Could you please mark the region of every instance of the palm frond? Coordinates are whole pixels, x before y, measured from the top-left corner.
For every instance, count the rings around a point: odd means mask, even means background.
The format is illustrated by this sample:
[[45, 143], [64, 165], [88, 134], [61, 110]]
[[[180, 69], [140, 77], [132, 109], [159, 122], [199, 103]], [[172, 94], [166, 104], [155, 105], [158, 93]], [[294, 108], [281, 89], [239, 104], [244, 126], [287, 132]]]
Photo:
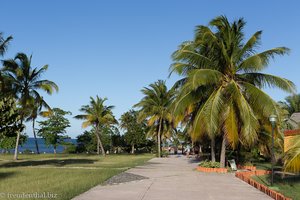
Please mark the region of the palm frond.
[[262, 32], [263, 31], [256, 31], [258, 32], [254, 33], [242, 48], [238, 55], [238, 58], [246, 58], [253, 54], [254, 52], [255, 54], [254, 48], [258, 46], [260, 43]]
[[213, 85], [219, 84], [223, 77], [223, 74], [220, 72], [216, 70], [208, 69], [197, 69], [192, 71], [191, 71], [188, 78], [188, 82], [190, 83], [192, 89], [194, 89], [194, 90], [201, 86], [206, 85], [204, 86]]
[[231, 147], [234, 149], [236, 148], [239, 141], [238, 118], [235, 109], [233, 105], [233, 102], [231, 102], [227, 108], [227, 110], [225, 113], [224, 117], [224, 121], [223, 130], [226, 137]]
[[290, 50], [288, 48], [284, 47], [277, 47], [251, 56], [242, 61], [238, 66], [238, 70], [241, 71], [241, 70], [247, 72], [255, 72], [260, 71], [266, 68], [269, 62], [270, 58], [273, 58], [277, 55], [283, 55], [288, 54]]
[[272, 75], [268, 74], [259, 73], [255, 72], [256, 73], [245, 73], [237, 76], [241, 79], [253, 84], [258, 87], [261, 88], [270, 87], [277, 87], [287, 92], [294, 93], [296, 92], [296, 88], [295, 84], [291, 81], [287, 79]]
[[258, 88], [251, 84], [246, 82], [239, 82], [240, 85], [245, 88], [245, 95], [247, 99], [247, 101], [256, 112], [254, 113], [260, 113], [263, 117], [267, 118], [272, 114], [274, 114], [280, 117], [280, 111], [279, 111], [277, 103], [268, 95], [264, 92]]
[[197, 113], [193, 124], [192, 134], [198, 134], [198, 137], [201, 137], [204, 132], [207, 132], [210, 137], [213, 137], [216, 133], [219, 128], [219, 124], [220, 120], [219, 115], [220, 115], [221, 107], [223, 106], [224, 102], [222, 95], [222, 87], [220, 87], [212, 93], [208, 99], [200, 109]]
[[296, 135], [298, 136], [293, 136], [293, 139], [290, 139], [291, 141], [289, 149], [285, 154], [284, 159], [285, 160], [284, 165], [284, 169], [285, 171], [299, 173], [300, 171], [300, 135]]

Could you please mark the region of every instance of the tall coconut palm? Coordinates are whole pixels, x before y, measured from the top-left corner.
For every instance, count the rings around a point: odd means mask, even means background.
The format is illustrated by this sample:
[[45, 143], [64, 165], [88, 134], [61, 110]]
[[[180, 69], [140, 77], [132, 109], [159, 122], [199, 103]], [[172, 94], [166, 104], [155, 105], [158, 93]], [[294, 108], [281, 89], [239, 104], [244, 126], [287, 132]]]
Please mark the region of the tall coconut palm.
[[0, 56], [3, 56], [5, 52], [7, 49], [7, 47], [9, 43], [13, 38], [14, 37], [10, 36], [6, 38], [3, 37], [3, 33], [1, 31], [0, 33]]
[[90, 97], [90, 103], [91, 104], [82, 106], [80, 110], [82, 112], [86, 114], [84, 114], [78, 115], [74, 117], [77, 119], [86, 120], [82, 123], [82, 127], [85, 128], [90, 126], [95, 129], [95, 133], [97, 140], [97, 154], [100, 154], [99, 146], [101, 148], [101, 152], [103, 156], [105, 156], [105, 152], [101, 139], [101, 133], [100, 131], [102, 127], [109, 126], [113, 124], [117, 124], [118, 123], [114, 116], [111, 110], [115, 107], [113, 106], [105, 106], [104, 104], [107, 99], [108, 98], [103, 98], [103, 99], [96, 96], [96, 100], [92, 97]]
[[[27, 117], [26, 121], [32, 121], [32, 128], [35, 141], [36, 150], [37, 154], [40, 154], [36, 135], [36, 133], [35, 124], [36, 120], [39, 115], [44, 117], [49, 116], [50, 112], [51, 112], [51, 108], [50, 107], [47, 103], [43, 98], [44, 97], [37, 97], [37, 99], [35, 99], [34, 104], [31, 105], [29, 109], [30, 111], [28, 118]], [[47, 109], [49, 110], [47, 111], [42, 111], [42, 109], [43, 107]]]
[[288, 53], [289, 49], [285, 47], [279, 47], [257, 53], [256, 49], [260, 42], [262, 31], [259, 31], [252, 35], [249, 40], [245, 42], [244, 32], [245, 22], [242, 18], [232, 23], [231, 24], [225, 16], [220, 16], [212, 20], [208, 26], [197, 26], [194, 41], [184, 43], [174, 55], [175, 63], [171, 66], [171, 70], [186, 77], [180, 81], [183, 88], [181, 97], [179, 105], [189, 105], [189, 102], [194, 103], [198, 99], [194, 99], [191, 93], [200, 90], [209, 89], [209, 93], [204, 102], [199, 107], [194, 119], [191, 134], [199, 137], [204, 134], [213, 135], [220, 133], [223, 137], [220, 162], [224, 168], [225, 162], [225, 155], [226, 145], [230, 145], [233, 149], [237, 147], [238, 141], [245, 145], [251, 145], [258, 139], [259, 125], [260, 120], [266, 121], [267, 117], [271, 114], [275, 114], [279, 117], [279, 111], [277, 105], [261, 88], [268, 87], [277, 87], [288, 92], [295, 92], [295, 86], [291, 81], [274, 75], [266, 74], [259, 72], [267, 67], [270, 59], [277, 55], [284, 55]]
[[[7, 47], [9, 43], [13, 38], [14, 37], [10, 36], [6, 38], [3, 37], [3, 33], [1, 31], [0, 34], [0, 56], [3, 56], [7, 49]], [[8, 87], [9, 83], [8, 85], [5, 75], [2, 74], [2, 68], [0, 71], [0, 90], [1, 88], [0, 92], [3, 96], [3, 94], [8, 94]]]
[[[48, 70], [48, 64], [39, 69], [37, 68], [32, 68], [31, 64], [32, 56], [28, 57], [25, 53], [18, 53], [14, 59], [4, 60], [2, 65], [4, 66], [3, 70], [5, 74], [8, 78], [11, 85], [12, 91], [15, 95], [21, 108], [21, 113], [20, 111], [21, 119], [22, 124], [30, 112], [30, 107], [36, 103], [35, 100], [43, 98], [40, 96], [39, 91], [40, 90], [44, 91], [51, 95], [54, 91], [58, 91], [58, 86], [54, 82], [47, 80], [41, 80], [41, 76]], [[14, 158], [16, 161], [17, 159], [20, 134], [19, 132], [17, 136]]]
[[150, 129], [149, 134], [153, 135], [157, 137], [157, 141], [158, 155], [160, 158], [161, 154], [161, 145], [162, 133], [166, 134], [170, 133], [170, 126], [173, 121], [172, 113], [170, 107], [172, 102], [174, 98], [174, 90], [168, 90], [166, 84], [165, 86], [165, 81], [160, 80], [148, 86], [141, 90], [144, 95], [143, 99], [137, 104], [134, 107], [140, 108], [139, 113], [139, 120], [143, 120], [147, 119]]

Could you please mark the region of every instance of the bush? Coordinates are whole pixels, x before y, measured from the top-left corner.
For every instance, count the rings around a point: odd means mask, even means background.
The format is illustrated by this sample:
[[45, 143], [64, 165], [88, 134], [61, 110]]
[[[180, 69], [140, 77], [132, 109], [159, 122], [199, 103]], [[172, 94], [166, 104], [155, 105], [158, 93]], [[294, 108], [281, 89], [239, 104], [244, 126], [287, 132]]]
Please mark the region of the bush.
[[168, 157], [169, 153], [168, 151], [164, 150], [162, 150], [161, 153], [161, 157]]
[[253, 163], [248, 161], [249, 162], [244, 162], [243, 165], [246, 166], [254, 166]]
[[72, 144], [68, 144], [67, 146], [66, 144], [66, 147], [63, 152], [64, 153], [71, 154], [75, 154], [77, 151], [76, 145]]
[[220, 168], [220, 163], [218, 162], [214, 162], [206, 160], [201, 162], [200, 161], [199, 166], [209, 168]]
[[26, 154], [33, 154], [34, 152], [33, 151], [29, 149], [26, 149], [21, 153]]

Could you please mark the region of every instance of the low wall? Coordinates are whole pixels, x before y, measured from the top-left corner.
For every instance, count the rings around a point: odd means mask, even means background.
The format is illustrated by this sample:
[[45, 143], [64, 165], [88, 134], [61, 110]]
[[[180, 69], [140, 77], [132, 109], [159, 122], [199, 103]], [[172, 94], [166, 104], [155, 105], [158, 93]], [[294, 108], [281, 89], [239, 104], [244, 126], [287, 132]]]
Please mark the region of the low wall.
[[198, 166], [197, 169], [197, 171], [204, 172], [210, 172], [223, 173], [227, 173], [228, 169], [227, 171], [227, 168], [209, 168]]
[[235, 176], [238, 178], [239, 178], [252, 186], [263, 192], [269, 196], [276, 200], [293, 200], [290, 198], [286, 197], [282, 194], [276, 191], [271, 189], [264, 185], [252, 179], [251, 176], [260, 176], [264, 175], [271, 174], [271, 171], [261, 170], [257, 170], [253, 171], [239, 172], [236, 172]]

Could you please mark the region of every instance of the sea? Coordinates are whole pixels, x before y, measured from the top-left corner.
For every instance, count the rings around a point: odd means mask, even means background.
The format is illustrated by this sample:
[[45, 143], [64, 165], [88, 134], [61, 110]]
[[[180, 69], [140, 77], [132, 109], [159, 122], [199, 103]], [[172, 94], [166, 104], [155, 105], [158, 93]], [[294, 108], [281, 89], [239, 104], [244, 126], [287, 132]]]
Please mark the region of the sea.
[[[23, 144], [19, 146], [19, 152], [21, 153], [25, 151], [27, 152], [36, 153], [35, 139], [33, 138], [27, 138], [26, 142]], [[54, 153], [54, 149], [52, 145], [48, 146], [45, 144], [45, 140], [42, 138], [37, 138], [38, 144], [39, 149], [40, 153]], [[65, 147], [61, 145], [59, 145], [56, 150], [57, 153], [61, 153], [64, 151]], [[69, 142], [75, 144], [76, 146], [77, 141], [76, 139], [66, 139], [65, 142]], [[8, 151], [13, 153], [14, 149], [12, 149]], [[2, 152], [2, 149], [0, 149], [0, 152]]]

